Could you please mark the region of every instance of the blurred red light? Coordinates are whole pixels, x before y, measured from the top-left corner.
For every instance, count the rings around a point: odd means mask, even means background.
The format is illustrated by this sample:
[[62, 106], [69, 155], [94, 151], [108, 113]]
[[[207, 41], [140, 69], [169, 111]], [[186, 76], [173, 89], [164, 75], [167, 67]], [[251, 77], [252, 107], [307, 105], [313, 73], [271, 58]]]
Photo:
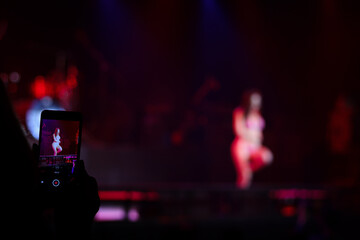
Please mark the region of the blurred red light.
[[280, 190], [275, 190], [270, 192], [270, 197], [274, 199], [282, 200], [293, 199], [304, 199], [321, 200], [325, 198], [327, 193], [323, 190], [319, 190], [313, 189], [310, 190], [306, 189], [278, 189]]
[[34, 81], [32, 86], [32, 90], [35, 97], [39, 99], [45, 97], [47, 93], [46, 83], [45, 82], [45, 78], [42, 76], [37, 76]]
[[158, 200], [159, 198], [159, 194], [156, 192], [148, 192], [147, 194], [148, 200]]
[[284, 206], [281, 210], [281, 214], [285, 217], [293, 217], [296, 213], [296, 208], [294, 206], [290, 206], [291, 205], [287, 206]]
[[122, 201], [126, 200], [137, 201], [149, 200], [150, 201], [158, 200], [160, 195], [156, 192], [150, 192], [130, 191], [99, 191], [99, 196], [102, 201]]
[[110, 201], [115, 201], [119, 200], [119, 201], [123, 200], [127, 200], [129, 196], [128, 192], [126, 191], [99, 191], [99, 196], [101, 200]]
[[174, 132], [171, 136], [171, 142], [175, 145], [180, 145], [183, 141], [183, 136], [181, 132], [179, 131]]
[[68, 70], [68, 74], [71, 75], [75, 76], [75, 78], [78, 74], [78, 70], [76, 66], [69, 66]]
[[77, 80], [75, 76], [72, 75], [68, 77], [66, 81], [67, 86], [70, 88], [74, 88], [76, 87], [78, 83], [77, 84]]
[[134, 201], [139, 201], [144, 200], [144, 194], [141, 192], [136, 191], [132, 191], [131, 193], [130, 191], [130, 199]]

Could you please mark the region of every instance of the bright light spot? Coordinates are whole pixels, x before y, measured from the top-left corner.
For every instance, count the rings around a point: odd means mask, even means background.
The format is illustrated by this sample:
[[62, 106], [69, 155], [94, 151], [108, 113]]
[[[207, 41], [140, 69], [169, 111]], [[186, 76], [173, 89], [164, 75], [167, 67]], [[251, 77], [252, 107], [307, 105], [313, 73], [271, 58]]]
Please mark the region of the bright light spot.
[[101, 222], [104, 221], [121, 221], [125, 219], [126, 217], [126, 213], [125, 209], [121, 206], [101, 206], [99, 209], [99, 210], [95, 216], [95, 221]]
[[144, 199], [144, 194], [141, 192], [136, 191], [132, 191], [131, 193], [130, 191], [131, 197], [130, 196], [131, 200], [136, 201], [140, 201]]
[[32, 85], [32, 88], [34, 96], [39, 99], [45, 96], [46, 96], [47, 90], [45, 79], [43, 76], [37, 76], [34, 81]]
[[44, 110], [66, 110], [57, 104], [53, 102], [53, 100], [49, 97], [44, 97], [43, 99], [39, 100], [35, 100], [29, 110], [27, 111], [26, 116], [26, 124], [30, 132], [34, 138], [39, 139], [40, 124], [41, 112]]
[[129, 209], [128, 213], [128, 217], [129, 221], [134, 222], [138, 221], [140, 217], [140, 215], [137, 209], [136, 208], [132, 208], [130, 209]]
[[51, 107], [54, 102], [53, 101], [51, 97], [47, 96], [45, 96], [45, 97], [41, 99], [41, 104], [46, 108], [47, 108]]
[[20, 74], [17, 72], [13, 72], [9, 74], [9, 78], [10, 82], [14, 83], [18, 83], [20, 80]]

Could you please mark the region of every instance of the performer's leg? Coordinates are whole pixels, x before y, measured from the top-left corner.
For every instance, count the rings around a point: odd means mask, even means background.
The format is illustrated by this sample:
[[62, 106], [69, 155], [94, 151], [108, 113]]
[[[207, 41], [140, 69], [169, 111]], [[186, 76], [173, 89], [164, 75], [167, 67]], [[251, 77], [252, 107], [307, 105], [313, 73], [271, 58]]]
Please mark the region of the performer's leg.
[[271, 152], [268, 148], [264, 147], [260, 147], [260, 148], [254, 150], [251, 155], [250, 158], [250, 164], [252, 171], [255, 171], [265, 166], [265, 165], [269, 165], [272, 162], [273, 156]]
[[59, 153], [63, 150], [61, 146], [59, 144], [57, 148], [57, 153]]
[[54, 154], [54, 156], [57, 156], [57, 150], [56, 143], [54, 142], [52, 143], [52, 147]]
[[252, 175], [252, 171], [249, 164], [249, 155], [246, 143], [240, 140], [234, 140], [233, 145], [232, 143], [231, 150], [232, 156], [237, 174], [237, 176], [236, 185], [240, 188], [244, 189], [249, 187], [251, 183]]
[[273, 155], [271, 151], [267, 148], [265, 147], [261, 147], [260, 149], [263, 160], [266, 165], [269, 165], [273, 160]]

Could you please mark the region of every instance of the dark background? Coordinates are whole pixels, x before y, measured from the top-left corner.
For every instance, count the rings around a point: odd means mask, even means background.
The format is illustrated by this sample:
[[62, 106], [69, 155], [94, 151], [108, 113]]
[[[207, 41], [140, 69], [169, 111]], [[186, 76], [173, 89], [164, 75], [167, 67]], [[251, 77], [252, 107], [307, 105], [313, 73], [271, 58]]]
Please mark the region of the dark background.
[[[231, 183], [235, 181], [235, 172], [233, 168], [229, 150], [233, 136], [231, 122], [232, 109], [238, 105], [241, 95], [245, 90], [255, 88], [263, 93], [263, 115], [266, 121], [265, 140], [264, 144], [272, 150], [275, 156], [273, 164], [255, 175], [254, 183], [303, 183], [306, 156], [324, 144], [329, 114], [337, 96], [342, 93], [351, 96], [356, 109], [360, 87], [359, 77], [360, 3], [356, 1], [263, 1], [217, 1], [213, 0], [193, 1], [140, 0], [136, 1], [104, 0], [62, 1], [6, 1], [1, 4], [1, 18], [8, 20], [8, 31], [0, 45], [0, 72], [18, 71], [22, 76], [17, 93], [10, 95], [14, 102], [32, 98], [30, 86], [35, 76], [49, 74], [56, 66], [58, 56], [66, 56], [67, 63], [77, 65], [79, 72], [79, 85], [72, 108], [82, 111], [84, 118], [84, 151], [89, 170], [99, 181], [100, 185], [123, 184], [150, 182], [192, 182]], [[204, 82], [210, 79], [216, 79], [220, 86], [195, 104], [194, 97]], [[172, 133], [185, 123], [188, 127], [181, 144], [173, 144]]]

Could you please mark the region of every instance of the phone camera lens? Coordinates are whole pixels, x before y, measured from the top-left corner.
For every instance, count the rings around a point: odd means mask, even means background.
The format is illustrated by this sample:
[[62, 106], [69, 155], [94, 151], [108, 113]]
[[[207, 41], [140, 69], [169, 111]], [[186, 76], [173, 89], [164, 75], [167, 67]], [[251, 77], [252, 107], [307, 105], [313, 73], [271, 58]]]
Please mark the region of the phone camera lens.
[[52, 184], [54, 187], [58, 187], [60, 185], [60, 181], [58, 179], [54, 179], [52, 182]]

